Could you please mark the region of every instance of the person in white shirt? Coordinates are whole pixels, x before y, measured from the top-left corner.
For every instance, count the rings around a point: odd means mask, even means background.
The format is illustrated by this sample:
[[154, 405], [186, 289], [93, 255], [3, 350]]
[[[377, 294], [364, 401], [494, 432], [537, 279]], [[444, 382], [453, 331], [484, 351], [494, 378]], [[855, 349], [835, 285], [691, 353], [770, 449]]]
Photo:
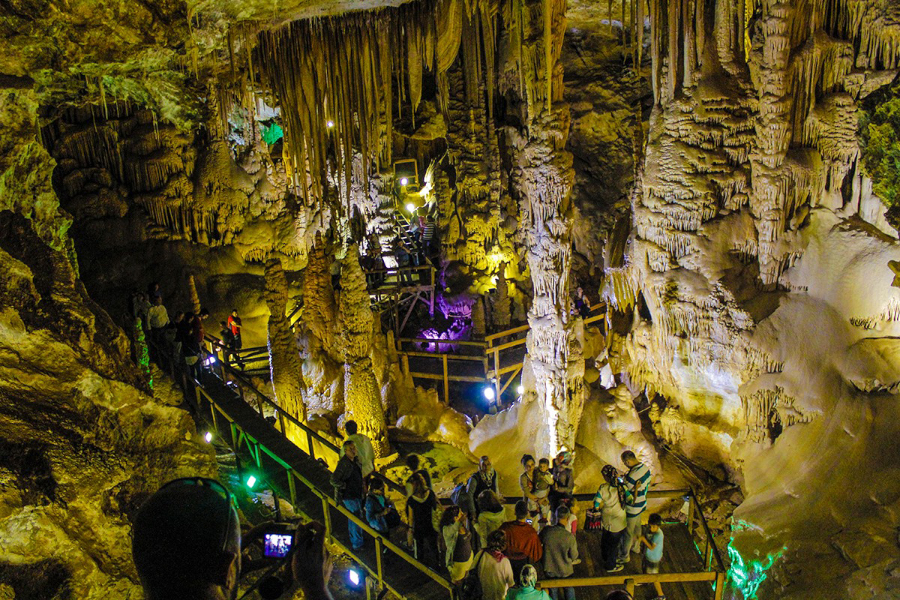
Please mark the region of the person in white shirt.
[[152, 358], [158, 359], [157, 352], [161, 352], [167, 346], [165, 332], [170, 323], [167, 309], [162, 305], [162, 296], [156, 295], [153, 301], [153, 305], [148, 309], [147, 316], [150, 338], [153, 343], [150, 349]]
[[348, 439], [353, 442], [356, 448], [362, 469], [362, 474], [365, 479], [374, 472], [374, 449], [370, 440], [366, 435], [358, 433], [358, 426], [354, 420], [349, 420], [344, 424]]
[[483, 600], [503, 600], [506, 596], [508, 589], [515, 584], [511, 563], [504, 553], [507, 547], [506, 534], [501, 531], [494, 531], [487, 537], [486, 548], [476, 555], [475, 562], [478, 577], [481, 583]]
[[627, 521], [624, 498], [624, 490], [618, 484], [618, 473], [612, 465], [607, 465], [602, 468], [601, 473], [606, 482], [599, 487], [594, 500], [594, 510], [601, 510], [601, 526], [602, 530], [601, 545], [601, 554], [605, 569], [608, 574], [624, 570], [623, 564], [617, 564], [617, 554], [619, 546], [626, 529]]

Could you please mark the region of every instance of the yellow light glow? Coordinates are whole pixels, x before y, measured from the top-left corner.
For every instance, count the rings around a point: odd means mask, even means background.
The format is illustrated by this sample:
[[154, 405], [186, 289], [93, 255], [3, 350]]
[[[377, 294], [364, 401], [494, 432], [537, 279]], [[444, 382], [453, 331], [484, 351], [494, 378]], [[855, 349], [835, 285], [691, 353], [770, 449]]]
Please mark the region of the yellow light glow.
[[400, 179], [400, 184], [401, 186], [405, 186], [408, 185], [408, 178], [404, 177]]
[[405, 208], [406, 208], [407, 211], [411, 213], [415, 211], [416, 209], [415, 205], [411, 203], [407, 203]]

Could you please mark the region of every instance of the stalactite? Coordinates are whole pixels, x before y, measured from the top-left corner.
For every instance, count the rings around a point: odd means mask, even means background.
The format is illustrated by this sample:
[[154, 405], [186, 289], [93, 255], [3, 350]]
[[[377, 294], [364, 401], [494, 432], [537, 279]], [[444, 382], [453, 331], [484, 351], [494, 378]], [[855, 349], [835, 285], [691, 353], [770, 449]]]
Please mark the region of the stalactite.
[[[269, 356], [271, 380], [277, 403], [282, 410], [302, 422], [306, 421], [307, 414], [303, 396], [304, 386], [298, 348], [287, 316], [288, 284], [280, 260], [270, 257], [265, 264], [265, 300], [270, 313], [267, 328], [267, 343]], [[301, 448], [306, 448], [307, 438], [303, 430], [285, 420], [285, 435]]]
[[306, 327], [322, 342], [326, 349], [331, 349], [333, 344], [332, 328], [335, 320], [334, 309], [335, 300], [329, 272], [329, 264], [324, 242], [317, 236], [316, 242], [309, 254], [307, 266], [305, 270], [304, 291], [304, 314], [303, 321]]

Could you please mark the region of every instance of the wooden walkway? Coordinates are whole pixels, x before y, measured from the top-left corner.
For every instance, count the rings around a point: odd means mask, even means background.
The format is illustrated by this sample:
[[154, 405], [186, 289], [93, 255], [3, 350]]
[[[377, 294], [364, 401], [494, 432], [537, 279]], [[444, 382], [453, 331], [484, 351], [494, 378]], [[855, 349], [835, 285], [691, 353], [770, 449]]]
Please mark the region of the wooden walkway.
[[[214, 372], [204, 371], [202, 386], [186, 375], [183, 367], [165, 359], [160, 366], [178, 381], [199, 417], [208, 422], [223, 440], [229, 443], [242, 464], [260, 481], [258, 487], [270, 489], [282, 498], [289, 500], [299, 514], [324, 524], [330, 539], [367, 571], [376, 590], [387, 589], [400, 598], [421, 599], [452, 598], [452, 590], [446, 574], [436, 572], [419, 562], [402, 547], [380, 535], [334, 500], [327, 457], [334, 464], [339, 451], [337, 446], [283, 410], [238, 372], [223, 365], [220, 356], [213, 364]], [[635, 556], [623, 572], [605, 575], [600, 560], [600, 534], [593, 531], [578, 531], [578, 542], [582, 560], [571, 579], [541, 581], [544, 588], [575, 586], [579, 600], [602, 600], [612, 589], [636, 588], [636, 600], [656, 597], [647, 581], [660, 580], [668, 600], [719, 600], [723, 590], [712, 591], [713, 581], [723, 587], [725, 569], [706, 522], [690, 490], [650, 490], [649, 498], [683, 498], [689, 506], [687, 523], [664, 524], [666, 539], [660, 575], [641, 575], [640, 557]], [[361, 550], [352, 550], [348, 532], [348, 520], [356, 522], [364, 532], [365, 544]], [[294, 427], [306, 436], [306, 448], [302, 449], [284, 435], [285, 428]], [[403, 487], [378, 474], [390, 488], [403, 493]], [[589, 504], [593, 494], [576, 494], [576, 501]], [[274, 425], [266, 415], [277, 414]], [[507, 503], [517, 498], [506, 498]]]
[[[281, 497], [290, 500], [296, 511], [307, 519], [324, 523], [329, 539], [366, 570], [378, 589], [387, 589], [400, 598], [429, 600], [452, 597], [451, 587], [446, 577], [433, 571], [420, 563], [403, 549], [377, 533], [334, 500], [327, 462], [316, 459], [300, 449], [238, 395], [215, 374], [206, 372], [199, 387], [179, 369], [171, 373], [181, 384], [189, 400], [202, 418], [211, 424], [222, 440], [228, 441], [237, 455], [249, 456], [250, 469], [260, 482], [258, 486], [272, 490]], [[348, 522], [352, 518], [364, 531], [365, 543], [363, 549], [353, 550], [349, 541]], [[318, 438], [312, 446], [338, 451], [328, 440]], [[286, 417], [284, 411], [279, 411], [282, 427]], [[238, 376], [233, 370], [229, 372], [232, 377]]]
[[[663, 525], [664, 539], [664, 547], [663, 558], [660, 569], [661, 574], [689, 573], [703, 571], [704, 567], [699, 553], [689, 535], [686, 525], [679, 523], [667, 523]], [[600, 544], [600, 532], [580, 530], [577, 534], [579, 552], [582, 562], [576, 566], [573, 577], [581, 578], [595, 577], [604, 573], [601, 557]], [[667, 600], [713, 600], [714, 593], [710, 582], [675, 582], [661, 584]], [[622, 589], [624, 585], [618, 586], [603, 586], [577, 587], [576, 594], [578, 600], [603, 600], [608, 592], [617, 589]], [[614, 574], [625, 579], [641, 573], [641, 557], [632, 553], [632, 559], [626, 566], [625, 570]], [[637, 587], [635, 600], [655, 598], [656, 594], [652, 584], [644, 584]]]

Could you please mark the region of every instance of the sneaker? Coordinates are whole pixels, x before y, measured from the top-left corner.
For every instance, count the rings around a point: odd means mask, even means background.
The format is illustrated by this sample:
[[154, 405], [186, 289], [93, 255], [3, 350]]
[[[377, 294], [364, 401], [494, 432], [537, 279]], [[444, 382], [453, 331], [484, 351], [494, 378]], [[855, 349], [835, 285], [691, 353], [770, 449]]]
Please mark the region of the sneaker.
[[606, 572], [610, 573], [616, 573], [624, 570], [624, 564], [618, 563], [615, 567]]

